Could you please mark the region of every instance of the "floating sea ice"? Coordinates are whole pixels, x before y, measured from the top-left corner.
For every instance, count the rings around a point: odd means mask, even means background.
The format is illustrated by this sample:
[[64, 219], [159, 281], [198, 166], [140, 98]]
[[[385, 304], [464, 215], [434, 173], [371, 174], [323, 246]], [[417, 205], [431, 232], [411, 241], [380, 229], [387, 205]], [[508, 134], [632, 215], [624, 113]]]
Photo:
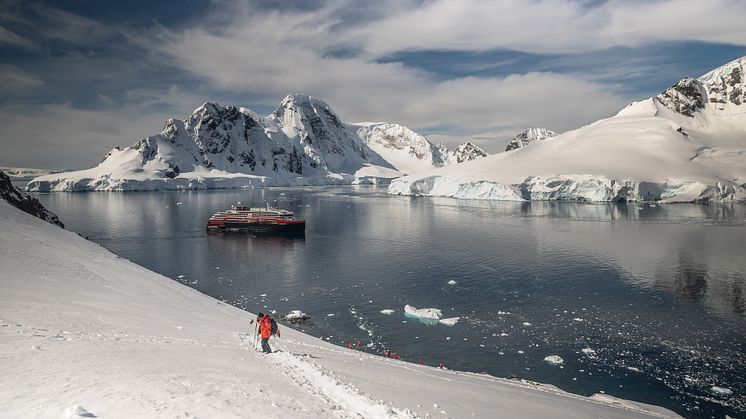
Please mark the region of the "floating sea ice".
[[596, 355], [596, 351], [589, 347], [588, 348], [584, 348], [580, 351], [585, 355], [590, 356], [594, 356]]
[[546, 362], [551, 365], [560, 365], [564, 363], [564, 361], [560, 356], [556, 355], [549, 355], [544, 358], [544, 362]]
[[631, 371], [640, 373], [639, 372], [641, 371], [637, 368], [635, 367], [628, 367], [630, 366], [627, 367], [625, 368]]
[[711, 392], [720, 395], [728, 396], [733, 394], [733, 391], [730, 389], [717, 386], [712, 386], [710, 389]]
[[310, 317], [305, 313], [300, 310], [292, 310], [286, 315], [282, 317], [283, 320], [296, 321], [300, 321], [309, 319]]
[[455, 317], [451, 318], [443, 319], [439, 320], [439, 323], [449, 326], [453, 326], [457, 323], [460, 318], [461, 317]]
[[381, 310], [380, 313], [387, 315], [393, 314], [395, 310], [391, 309], [383, 309], [385, 310]]
[[573, 318], [573, 321], [580, 322], [585, 321], [581, 318]]
[[450, 280], [449, 282], [448, 280], [448, 285], [455, 285], [458, 283], [454, 280]]
[[441, 310], [433, 308], [418, 309], [409, 305], [405, 305], [404, 309], [405, 313], [412, 316], [417, 317], [428, 319], [439, 320], [442, 316]]

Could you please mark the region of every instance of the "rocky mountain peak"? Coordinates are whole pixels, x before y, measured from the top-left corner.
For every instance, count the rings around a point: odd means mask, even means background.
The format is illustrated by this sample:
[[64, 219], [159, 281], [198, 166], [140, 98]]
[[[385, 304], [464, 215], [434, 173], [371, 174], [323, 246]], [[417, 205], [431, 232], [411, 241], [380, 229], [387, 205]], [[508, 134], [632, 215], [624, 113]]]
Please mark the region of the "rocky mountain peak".
[[456, 163], [461, 163], [467, 161], [473, 160], [484, 157], [488, 155], [485, 151], [476, 145], [470, 142], [465, 143], [460, 145], [451, 153], [452, 158], [450, 159]]
[[508, 151], [521, 148], [536, 140], [545, 140], [557, 136], [558, 134], [546, 128], [529, 128], [522, 131], [515, 136], [509, 143], [506, 148], [506, 151]]
[[676, 112], [689, 117], [694, 117], [695, 113], [703, 109], [709, 103], [719, 110], [724, 110], [726, 105], [732, 105], [739, 106], [746, 103], [746, 85], [744, 81], [746, 66], [746, 57], [741, 57], [709, 72], [697, 79], [685, 77], [662, 93], [658, 95], [653, 99]]
[[364, 159], [368, 158], [361, 146], [347, 136], [345, 125], [326, 102], [308, 95], [290, 94], [284, 98], [280, 105], [270, 117], [278, 123], [286, 135], [291, 138], [297, 137], [301, 144], [309, 148], [308, 152], [313, 155], [330, 155], [343, 156], [346, 149], [352, 149]]
[[339, 118], [327, 103], [320, 99], [311, 96], [292, 93], [284, 98], [277, 109], [272, 113], [279, 119], [285, 118], [287, 114], [293, 115], [297, 114], [303, 117], [310, 118], [315, 114], [321, 116], [326, 116], [339, 122]]
[[699, 81], [690, 77], [685, 77], [662, 93], [656, 96], [655, 100], [672, 110], [686, 116], [693, 117], [695, 112], [704, 108], [707, 99], [707, 93], [702, 83]]

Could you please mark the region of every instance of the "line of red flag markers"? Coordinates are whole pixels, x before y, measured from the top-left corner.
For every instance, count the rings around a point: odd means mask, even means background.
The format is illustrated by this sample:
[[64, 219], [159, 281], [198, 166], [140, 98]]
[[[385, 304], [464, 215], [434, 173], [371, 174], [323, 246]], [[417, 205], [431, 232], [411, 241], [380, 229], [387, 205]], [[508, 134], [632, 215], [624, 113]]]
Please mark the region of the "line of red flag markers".
[[[400, 358], [397, 352], [392, 353], [390, 350], [386, 350], [384, 354], [386, 358], [390, 358], [395, 360], [399, 360]], [[352, 342], [347, 343], [349, 344], [346, 346], [350, 349], [356, 350], [358, 349], [360, 345], [360, 341], [357, 341], [357, 342], [354, 346]], [[438, 368], [443, 369], [445, 368], [444, 363], [442, 360], [438, 366]], [[422, 358], [420, 356], [419, 361], [419, 365], [424, 365]]]

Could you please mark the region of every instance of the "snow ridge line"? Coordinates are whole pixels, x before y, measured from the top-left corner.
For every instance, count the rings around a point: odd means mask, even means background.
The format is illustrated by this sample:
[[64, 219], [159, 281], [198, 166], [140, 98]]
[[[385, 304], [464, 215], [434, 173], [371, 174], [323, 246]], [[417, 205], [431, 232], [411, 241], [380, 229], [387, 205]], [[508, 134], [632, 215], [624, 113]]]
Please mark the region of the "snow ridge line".
[[343, 383], [326, 370], [308, 360], [304, 354], [292, 354], [288, 352], [276, 352], [269, 356], [270, 361], [276, 365], [277, 369], [288, 377], [307, 393], [320, 397], [329, 405], [331, 413], [338, 417], [345, 418], [420, 418], [417, 414], [408, 409], [400, 409], [389, 406], [382, 402], [375, 401], [363, 393], [353, 385]]

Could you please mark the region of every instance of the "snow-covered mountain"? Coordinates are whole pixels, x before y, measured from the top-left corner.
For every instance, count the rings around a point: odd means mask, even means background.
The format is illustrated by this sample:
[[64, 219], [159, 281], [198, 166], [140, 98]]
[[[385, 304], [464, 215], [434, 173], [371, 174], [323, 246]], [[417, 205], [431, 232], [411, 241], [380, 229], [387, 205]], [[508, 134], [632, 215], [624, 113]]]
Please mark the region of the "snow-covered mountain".
[[669, 202], [746, 201], [746, 103], [744, 80], [746, 56], [726, 64], [696, 79], [687, 77], [655, 97], [631, 104], [614, 116], [556, 136], [550, 141], [533, 141], [520, 148], [456, 166], [441, 168], [394, 180], [388, 189], [391, 194], [440, 196], [474, 199], [519, 200], [638, 201], [643, 200]]
[[557, 136], [557, 133], [554, 132], [545, 128], [529, 128], [517, 134], [508, 144], [505, 151], [508, 151], [523, 147], [533, 141], [539, 140], [543, 140]]
[[44, 207], [39, 200], [23, 192], [12, 184], [11, 178], [2, 171], [0, 171], [0, 200], [5, 200], [11, 205], [29, 214], [39, 218], [45, 221], [58, 226], [64, 228], [64, 224], [60, 222], [58, 216]]
[[160, 134], [145, 138], [124, 149], [118, 147], [109, 152], [98, 166], [90, 169], [38, 177], [28, 184], [27, 189], [37, 191], [126, 190], [229, 188], [253, 185], [293, 185], [371, 183], [385, 182], [405, 174], [450, 164], [447, 153], [429, 142], [426, 138], [400, 125], [388, 123], [370, 123], [350, 124], [342, 121], [327, 103], [313, 97], [291, 94], [286, 97], [275, 111], [264, 118], [249, 109], [206, 102], [184, 120], [169, 119]]

